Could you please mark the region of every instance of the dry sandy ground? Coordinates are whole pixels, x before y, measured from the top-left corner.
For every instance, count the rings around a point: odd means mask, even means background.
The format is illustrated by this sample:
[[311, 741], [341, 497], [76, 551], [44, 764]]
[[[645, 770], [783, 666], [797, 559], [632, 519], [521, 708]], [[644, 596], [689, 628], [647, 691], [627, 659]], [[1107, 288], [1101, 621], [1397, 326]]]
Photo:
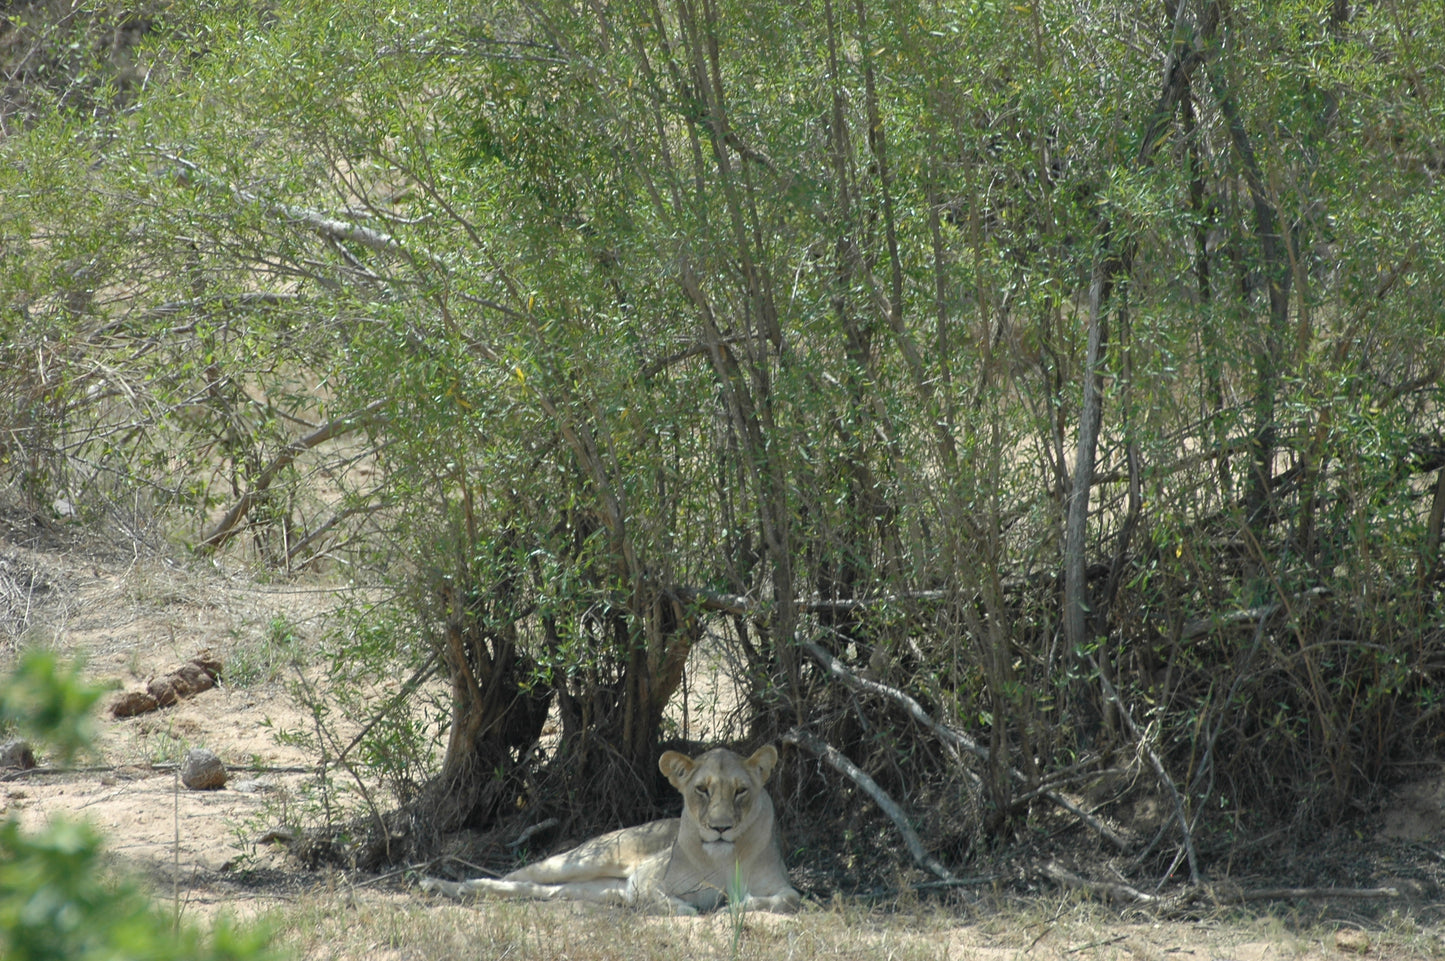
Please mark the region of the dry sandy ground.
[[[58, 814], [82, 815], [104, 830], [110, 851], [170, 887], [177, 880], [207, 898], [206, 887], [234, 869], [280, 866], [279, 856], [253, 843], [268, 827], [287, 820], [288, 808], [303, 791], [316, 759], [305, 751], [279, 743], [275, 731], [305, 728], [307, 720], [286, 690], [293, 670], [271, 637], [276, 619], [304, 638], [338, 602], [337, 593], [321, 583], [259, 584], [239, 573], [205, 565], [189, 570], [160, 561], [102, 559], [20, 549], [0, 540], [0, 613], [7, 636], [0, 638], [0, 654], [7, 664], [19, 646], [38, 643], [84, 659], [88, 675], [117, 689], [100, 700], [106, 708], [121, 691], [142, 690], [149, 678], [166, 673], [203, 650], [213, 651], [225, 665], [246, 671], [243, 684], [227, 681], [167, 708], [121, 720], [99, 711], [95, 754], [79, 758], [67, 773], [47, 773], [43, 754], [41, 768], [28, 773], [0, 772], [0, 815], [11, 814], [31, 828]], [[213, 750], [229, 768], [230, 780], [221, 791], [190, 791], [179, 785], [177, 763], [192, 746]]]
[[[155, 713], [119, 720], [100, 714], [96, 755], [65, 771], [16, 772], [0, 772], [0, 812], [34, 828], [57, 814], [85, 816], [102, 828], [119, 863], [153, 878], [158, 896], [196, 917], [224, 908], [244, 916], [272, 912], [292, 946], [305, 957], [733, 957], [731, 920], [725, 913], [697, 920], [656, 920], [566, 906], [457, 906], [424, 899], [402, 877], [371, 879], [305, 871], [259, 838], [287, 820], [304, 798], [314, 757], [276, 741], [275, 730], [304, 728], [308, 722], [286, 691], [293, 670], [273, 640], [278, 620], [304, 643], [319, 636], [340, 595], [331, 581], [299, 579], [266, 584], [220, 565], [107, 555], [52, 537], [46, 549], [22, 546], [0, 529], [0, 670], [25, 644], [41, 643], [86, 659], [88, 673], [130, 691], [206, 649], [241, 676]], [[749, 918], [739, 957], [1131, 958], [1152, 961], [1270, 961], [1305, 958], [1445, 957], [1441, 933], [1404, 921], [1374, 927], [1367, 945], [1327, 930], [1305, 935], [1266, 921], [1209, 924], [1134, 920], [1089, 908], [1061, 893], [1056, 900], [996, 917], [976, 903], [951, 909], [897, 906], [883, 915], [858, 906], [815, 905], [795, 919]], [[1409, 786], [1381, 827], [1445, 848], [1445, 779]], [[230, 767], [230, 782], [220, 791], [191, 791], [179, 786], [174, 763], [193, 745], [212, 749]], [[423, 927], [431, 932], [415, 944], [412, 934]]]

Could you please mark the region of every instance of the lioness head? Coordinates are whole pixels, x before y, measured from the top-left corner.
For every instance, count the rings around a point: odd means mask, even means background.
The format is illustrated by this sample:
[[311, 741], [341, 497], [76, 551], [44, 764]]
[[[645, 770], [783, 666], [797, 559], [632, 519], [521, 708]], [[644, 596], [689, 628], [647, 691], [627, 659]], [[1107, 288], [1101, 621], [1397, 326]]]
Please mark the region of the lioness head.
[[768, 744], [745, 760], [726, 748], [713, 749], [695, 759], [675, 751], [666, 751], [659, 759], [659, 768], [684, 798], [684, 826], [695, 825], [701, 842], [710, 849], [715, 845], [730, 845], [747, 836], [755, 823], [761, 818], [765, 820], [764, 828], [771, 837], [771, 803], [766, 794], [764, 786], [778, 759], [777, 749]]

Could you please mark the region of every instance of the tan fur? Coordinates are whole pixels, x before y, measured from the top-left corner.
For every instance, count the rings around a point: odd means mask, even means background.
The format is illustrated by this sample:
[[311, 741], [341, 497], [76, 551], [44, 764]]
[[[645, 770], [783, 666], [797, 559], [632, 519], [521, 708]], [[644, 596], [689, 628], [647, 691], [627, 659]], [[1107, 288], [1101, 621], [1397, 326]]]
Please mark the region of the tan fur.
[[609, 832], [570, 850], [512, 872], [500, 880], [478, 879], [456, 883], [424, 878], [422, 889], [454, 897], [485, 896], [549, 900], [560, 899], [629, 905], [676, 914], [694, 914], [717, 907], [735, 893], [741, 896], [744, 909], [790, 912], [797, 910], [801, 896], [791, 885], [775, 835], [774, 808], [764, 786], [779, 756], [773, 746], [765, 746], [745, 760], [726, 748], [713, 749], [695, 759], [671, 750], [661, 756], [658, 766], [684, 797], [684, 816]]

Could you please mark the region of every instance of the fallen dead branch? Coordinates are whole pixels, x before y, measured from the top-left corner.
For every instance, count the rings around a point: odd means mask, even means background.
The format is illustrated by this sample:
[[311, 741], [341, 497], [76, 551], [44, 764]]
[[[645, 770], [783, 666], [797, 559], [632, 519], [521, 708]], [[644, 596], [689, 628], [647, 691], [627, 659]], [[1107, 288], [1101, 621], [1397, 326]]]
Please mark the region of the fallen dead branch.
[[[963, 733], [934, 720], [916, 700], [904, 692], [879, 682], [858, 677], [820, 645], [803, 639], [799, 644], [834, 676], [855, 690], [870, 693], [890, 699], [899, 704], [917, 721], [937, 736], [954, 752], [962, 750], [987, 763], [990, 751]], [[1128, 842], [1102, 821], [1056, 791], [1048, 789], [1036, 789], [1039, 794], [1070, 813], [1123, 852], [1128, 850]], [[965, 769], [964, 774], [975, 789], [982, 789], [982, 783], [978, 776]], [[1010, 776], [1021, 782], [1027, 782], [1026, 776], [1016, 769], [1010, 768]]]
[[[817, 643], [800, 639], [800, 644], [834, 676], [855, 690], [867, 692], [890, 699], [899, 704], [916, 720], [936, 735], [953, 751], [963, 750], [987, 763], [990, 751], [963, 733], [934, 720], [915, 699], [904, 692], [878, 682], [860, 678]], [[681, 589], [678, 594], [708, 610], [755, 618], [761, 615], [762, 607], [750, 597], [696, 589]], [[1034, 791], [1074, 816], [1122, 852], [1130, 850], [1128, 842], [1104, 822], [1054, 790], [1034, 787]], [[925, 592], [921, 595], [905, 595], [910, 599], [938, 600], [938, 592]], [[1016, 768], [1010, 768], [1008, 773], [1018, 782], [1028, 784], [1028, 778]], [[965, 769], [965, 776], [975, 789], [981, 787], [981, 779]], [[868, 604], [904, 599], [905, 594], [869, 600]], [[810, 602], [799, 600], [800, 608], [811, 609]], [[826, 602], [830, 610], [836, 608], [836, 602]]]
[[1286, 603], [1274, 602], [1254, 607], [1189, 620], [1181, 627], [1180, 640], [1188, 640], [1214, 633], [1240, 627], [1252, 626], [1282, 610], [1288, 610], [1317, 601], [1329, 592], [1323, 588], [1313, 588], [1307, 591], [1286, 598]]
[[1072, 954], [1094, 949], [1100, 947], [1118, 943], [1127, 940], [1128, 935], [1123, 934], [1110, 937], [1085, 943], [1074, 947], [1063, 949], [1063, 954]]
[[1122, 882], [1086, 880], [1055, 862], [1049, 862], [1043, 866], [1041, 873], [1063, 886], [1094, 896], [1101, 896], [1107, 900], [1137, 903], [1152, 903], [1161, 900], [1156, 896], [1142, 892]]
[[[820, 645], [812, 641], [801, 640], [800, 645], [833, 675], [855, 690], [866, 692], [887, 698], [903, 706], [910, 716], [938, 737], [956, 758], [960, 749], [986, 761], [988, 757], [988, 750], [961, 733], [935, 721], [913, 697], [902, 691], [879, 682], [857, 676]], [[982, 789], [982, 780], [974, 773], [965, 769], [964, 774], [975, 789]]]
[[995, 883], [1003, 879], [1004, 875], [998, 874], [990, 874], [978, 876], [935, 881], [921, 881], [909, 886], [915, 890], [935, 890], [991, 884]]
[[1178, 822], [1191, 883], [1196, 886], [1201, 883], [1191, 828], [1182, 796], [1158, 755], [1149, 745], [1105, 672], [1100, 669], [1091, 654], [1089, 660], [1099, 680], [1105, 696], [1117, 707], [1121, 717], [1140, 750], [1148, 760], [1160, 783], [1170, 795]]
[[506, 844], [507, 847], [514, 848], [519, 847], [536, 834], [559, 825], [559, 819], [555, 817], [549, 817], [522, 830], [516, 838]]
[[1215, 891], [1215, 899], [1223, 903], [1240, 903], [1258, 901], [1329, 899], [1333, 898], [1361, 900], [1401, 897], [1400, 891], [1393, 887], [1366, 888], [1292, 887], [1277, 887], [1227, 892]]
[[956, 882], [954, 876], [936, 859], [928, 854], [904, 811], [874, 780], [838, 750], [809, 732], [794, 728], [782, 736], [784, 741], [801, 747], [817, 756], [858, 785], [892, 820], [902, 836], [914, 861], [944, 882]]

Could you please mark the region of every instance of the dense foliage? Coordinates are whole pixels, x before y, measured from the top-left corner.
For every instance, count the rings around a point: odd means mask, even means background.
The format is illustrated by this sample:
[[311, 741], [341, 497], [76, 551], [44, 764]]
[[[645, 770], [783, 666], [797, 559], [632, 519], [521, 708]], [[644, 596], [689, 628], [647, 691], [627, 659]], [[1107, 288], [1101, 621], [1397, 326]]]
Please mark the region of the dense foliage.
[[[330, 557], [388, 573], [410, 602], [364, 615], [335, 646], [337, 679], [443, 664], [455, 691], [442, 763], [421, 776], [375, 741], [406, 802], [374, 853], [420, 826], [488, 825], [526, 801], [539, 777], [604, 821], [641, 815], [653, 804], [651, 764], [695, 650], [721, 646], [743, 695], [739, 736], [832, 744], [934, 826], [946, 859], [963, 858], [977, 831], [1019, 825], [1044, 795], [1131, 755], [1172, 812], [1161, 864], [1215, 854], [1263, 823], [1308, 830], [1341, 817], [1403, 761], [1438, 750], [1445, 731], [1442, 573], [1445, 215], [1436, 183], [1445, 171], [1445, 12], [1426, 2], [813, 2], [759, 0], [225, 5], [188, 0], [158, 10], [135, 59], [154, 80], [109, 111], [57, 99], [0, 142], [5, 470], [37, 511], [75, 504], [145, 533], [161, 507], [189, 509], [195, 550], [236, 549], [283, 569]], [[397, 709], [372, 737], [415, 745], [415, 714]], [[561, 733], [550, 755], [535, 750], [550, 705]], [[823, 774], [796, 762], [784, 776], [796, 788]]]

